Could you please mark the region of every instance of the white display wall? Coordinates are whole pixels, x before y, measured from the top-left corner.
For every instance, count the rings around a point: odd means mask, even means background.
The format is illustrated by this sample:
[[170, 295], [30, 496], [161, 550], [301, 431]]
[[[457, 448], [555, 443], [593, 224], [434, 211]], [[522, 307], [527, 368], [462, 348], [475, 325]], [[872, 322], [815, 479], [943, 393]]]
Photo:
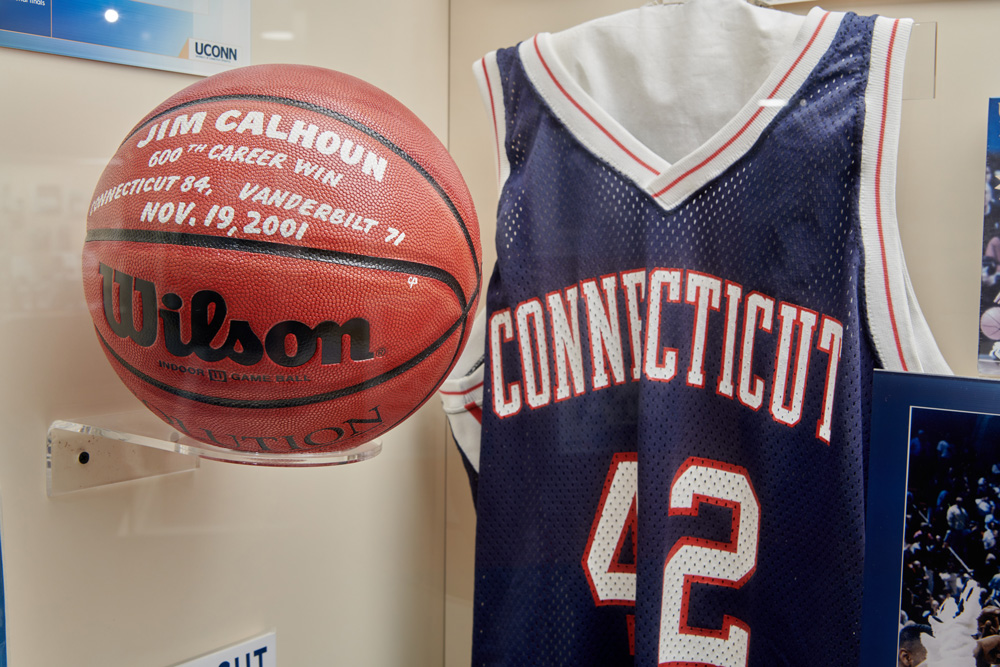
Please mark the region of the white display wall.
[[[265, 469], [206, 461], [196, 470], [47, 498], [45, 434], [50, 420], [127, 409], [138, 404], [114, 374], [99, 347], [81, 292], [80, 261], [87, 207], [101, 170], [133, 124], [167, 96], [199, 79], [193, 76], [0, 48], [0, 462], [0, 496], [10, 664], [39, 667], [65, 665], [104, 667], [171, 665], [275, 628], [280, 665], [439, 665], [443, 661], [445, 421], [433, 403], [383, 439], [383, 454], [360, 465], [304, 470]], [[313, 1], [253, 2], [253, 62], [299, 62], [342, 70], [383, 87], [414, 110], [443, 141], [447, 138], [448, 4], [439, 0], [391, 0], [379, 4]], [[269, 41], [259, 37], [264, 30], [292, 32], [293, 41]]]
[[[443, 414], [433, 401], [385, 438], [382, 454], [365, 464], [310, 470], [263, 469], [206, 461], [195, 470], [48, 498], [45, 479], [45, 432], [51, 420], [128, 409], [137, 404], [108, 365], [97, 343], [83, 300], [79, 269], [87, 206], [99, 174], [125, 133], [150, 108], [197, 77], [0, 48], [0, 405], [0, 498], [9, 664], [39, 666], [171, 665], [264, 631], [277, 629], [280, 665], [467, 665], [471, 638], [474, 515], [462, 467], [447, 438]], [[451, 149], [475, 196], [483, 232], [484, 276], [492, 269], [496, 188], [490, 126], [471, 75], [471, 63], [487, 51], [639, 4], [608, 0], [420, 0], [367, 3], [315, 0], [253, 1], [253, 63], [294, 62], [339, 69], [377, 84], [412, 108]], [[904, 101], [898, 197], [901, 234], [917, 295], [949, 363], [959, 374], [975, 374], [987, 99], [1000, 94], [1000, 69], [992, 66], [1000, 3], [983, 0], [947, 0], [932, 2], [829, 2], [825, 8], [904, 16], [937, 25], [935, 97]], [[259, 37], [266, 29], [292, 32], [292, 41], [270, 41]], [[782, 8], [804, 13], [808, 3], [790, 3]]]

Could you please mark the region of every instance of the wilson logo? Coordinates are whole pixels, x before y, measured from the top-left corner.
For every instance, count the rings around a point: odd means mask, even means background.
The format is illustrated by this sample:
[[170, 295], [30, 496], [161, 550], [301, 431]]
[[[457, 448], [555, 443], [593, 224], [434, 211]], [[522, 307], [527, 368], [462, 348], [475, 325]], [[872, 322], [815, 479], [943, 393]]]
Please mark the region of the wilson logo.
[[[325, 320], [313, 327], [295, 320], [288, 320], [272, 325], [262, 339], [247, 321], [227, 319], [227, 303], [220, 293], [210, 290], [200, 290], [193, 295], [186, 315], [189, 338], [184, 341], [181, 320], [184, 315], [184, 303], [179, 295], [172, 293], [163, 294], [161, 308], [157, 309], [157, 291], [154, 283], [130, 275], [100, 263], [99, 268], [102, 277], [104, 317], [110, 329], [121, 339], [130, 339], [139, 346], [150, 347], [158, 340], [158, 322], [162, 322], [163, 343], [167, 351], [175, 357], [187, 357], [193, 354], [205, 362], [216, 362], [228, 359], [245, 366], [253, 366], [262, 360], [265, 354], [274, 363], [284, 367], [298, 367], [310, 362], [319, 347], [322, 365], [341, 364], [345, 336], [349, 342], [349, 354], [352, 361], [364, 361], [375, 357], [370, 348], [370, 323], [363, 318], [353, 318], [342, 324]], [[140, 321], [137, 325], [133, 305], [136, 295], [141, 306]], [[212, 344], [221, 334], [226, 337], [221, 346], [213, 348]], [[158, 317], [149, 317], [149, 313], [157, 313]]]

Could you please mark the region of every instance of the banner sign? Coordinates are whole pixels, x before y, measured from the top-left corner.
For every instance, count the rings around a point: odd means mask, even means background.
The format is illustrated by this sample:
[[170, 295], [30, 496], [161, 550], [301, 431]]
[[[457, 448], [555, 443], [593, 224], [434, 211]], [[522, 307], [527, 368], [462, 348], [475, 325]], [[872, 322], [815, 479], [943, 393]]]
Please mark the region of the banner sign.
[[210, 75], [229, 69], [250, 64], [250, 0], [0, 0], [0, 46], [199, 75]]

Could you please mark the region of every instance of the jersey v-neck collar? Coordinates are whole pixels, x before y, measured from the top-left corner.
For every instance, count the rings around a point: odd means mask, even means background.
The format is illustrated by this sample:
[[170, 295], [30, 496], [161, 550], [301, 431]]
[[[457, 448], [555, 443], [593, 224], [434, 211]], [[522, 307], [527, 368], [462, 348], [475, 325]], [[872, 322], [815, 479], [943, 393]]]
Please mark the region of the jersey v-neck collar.
[[723, 127], [698, 148], [671, 164], [636, 138], [590, 96], [573, 78], [562, 64], [553, 47], [550, 33], [541, 33], [519, 45], [519, 54], [529, 79], [554, 113], [586, 148], [637, 184], [665, 209], [673, 209], [706, 184], [721, 174], [752, 147], [783, 106], [801, 87], [832, 43], [845, 14], [814, 8], [805, 18], [792, 44], [754, 95]]

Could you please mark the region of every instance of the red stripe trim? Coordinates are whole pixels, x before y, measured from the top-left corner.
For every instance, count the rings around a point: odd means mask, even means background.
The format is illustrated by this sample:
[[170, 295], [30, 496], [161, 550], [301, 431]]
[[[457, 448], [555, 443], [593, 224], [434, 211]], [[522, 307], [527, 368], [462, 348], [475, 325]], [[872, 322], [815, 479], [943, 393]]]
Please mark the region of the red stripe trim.
[[538, 36], [536, 35], [533, 40], [533, 45], [536, 53], [540, 61], [553, 82], [564, 96], [594, 125], [618, 147], [631, 158], [643, 167], [656, 175], [660, 174], [657, 170], [647, 164], [637, 156], [630, 151], [577, 102], [565, 89], [562, 85], [556, 78], [542, 55], [538, 46]]
[[[700, 170], [716, 158], [742, 136], [747, 129], [753, 124], [762, 112], [763, 107], [759, 107], [752, 116], [740, 129], [737, 133], [707, 158], [678, 177], [653, 195], [654, 198], [659, 197], [674, 187], [692, 174]], [[822, 17], [814, 32], [798, 57], [771, 93], [764, 99], [772, 99], [798, 66], [806, 54], [810, 50], [831, 12], [826, 12]]]
[[892, 63], [892, 53], [899, 23], [897, 19], [893, 24], [889, 42], [884, 81], [884, 87], [882, 105], [882, 114], [879, 133], [875, 180], [875, 201], [877, 229], [882, 258], [883, 277], [892, 333], [901, 368], [905, 371], [909, 370], [904, 358], [893, 304], [883, 228], [881, 186], [882, 165], [887, 111], [889, 102], [890, 78]]
[[497, 165], [497, 176], [499, 181], [501, 173], [501, 149], [495, 102], [494, 98], [488, 70], [486, 64], [486, 58], [482, 58], [481, 61], [484, 76], [490, 101], [490, 106], [493, 122], [496, 147]]
[[482, 387], [485, 382], [481, 382], [477, 384], [470, 387], [465, 390], [461, 391], [449, 391], [439, 390], [438, 393], [446, 395], [463, 395], [471, 392]]
[[482, 422], [482, 408], [474, 403], [468, 403], [465, 407], [469, 414], [474, 418], [481, 424]]
[[758, 108], [744, 126], [731, 138], [710, 156], [700, 163], [687, 171], [678, 177], [652, 196], [655, 198], [659, 197], [674, 187], [693, 173], [700, 170], [707, 164], [712, 161], [721, 153], [734, 143], [755, 121], [762, 111], [762, 108]]

